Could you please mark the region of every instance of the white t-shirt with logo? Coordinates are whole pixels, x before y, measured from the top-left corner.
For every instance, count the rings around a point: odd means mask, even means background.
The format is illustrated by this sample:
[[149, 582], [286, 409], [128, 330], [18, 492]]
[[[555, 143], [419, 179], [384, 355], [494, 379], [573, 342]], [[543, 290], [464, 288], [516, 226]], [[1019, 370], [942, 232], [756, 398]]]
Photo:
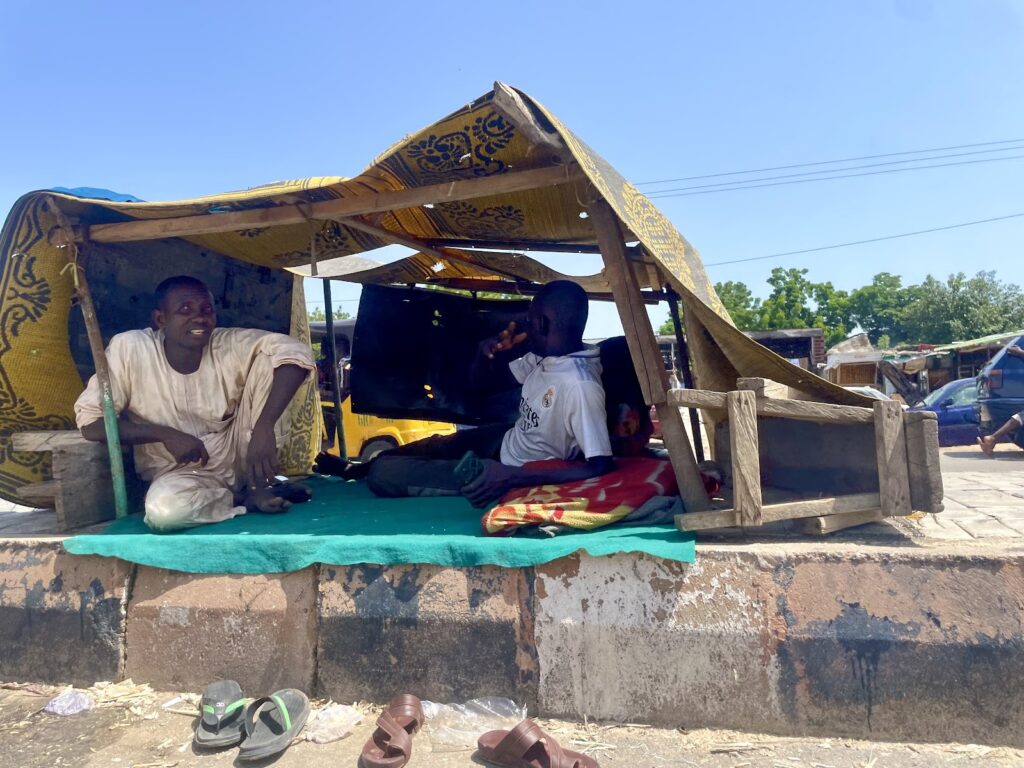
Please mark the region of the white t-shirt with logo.
[[501, 463], [510, 466], [521, 466], [527, 462], [550, 459], [574, 459], [582, 457], [611, 456], [612, 452], [607, 428], [599, 349], [589, 345], [580, 351], [566, 356], [540, 357], [532, 352], [509, 363], [510, 370], [522, 387], [518, 421], [504, 436], [500, 454]]

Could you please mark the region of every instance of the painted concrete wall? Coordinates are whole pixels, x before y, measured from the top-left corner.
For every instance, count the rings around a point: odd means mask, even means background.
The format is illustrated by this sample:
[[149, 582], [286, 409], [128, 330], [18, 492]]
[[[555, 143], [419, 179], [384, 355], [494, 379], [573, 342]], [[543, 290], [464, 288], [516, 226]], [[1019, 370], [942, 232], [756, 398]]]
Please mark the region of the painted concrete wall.
[[253, 695], [292, 685], [338, 700], [386, 700], [401, 691], [448, 702], [486, 695], [512, 696], [538, 714], [688, 727], [715, 726], [789, 734], [828, 734], [917, 741], [966, 741], [1024, 746], [1024, 705], [1017, 693], [1024, 683], [1024, 553], [1008, 550], [999, 557], [980, 557], [948, 550], [865, 548], [839, 544], [703, 545], [693, 566], [628, 553], [606, 558], [574, 556], [531, 569], [350, 566], [323, 566], [294, 573], [253, 576], [190, 575], [65, 554], [57, 541], [20, 542], [0, 540], [0, 679], [84, 683], [129, 676], [158, 688], [195, 690], [218, 677], [234, 677]]

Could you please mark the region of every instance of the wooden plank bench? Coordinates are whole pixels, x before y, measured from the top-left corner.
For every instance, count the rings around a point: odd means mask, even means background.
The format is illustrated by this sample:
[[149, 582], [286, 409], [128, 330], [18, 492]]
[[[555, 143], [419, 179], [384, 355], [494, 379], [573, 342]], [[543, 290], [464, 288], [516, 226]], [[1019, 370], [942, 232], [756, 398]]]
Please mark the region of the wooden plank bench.
[[41, 507], [55, 508], [57, 518], [57, 528], [61, 533], [115, 518], [115, 509], [109, 457], [106, 445], [85, 440], [78, 431], [29, 431], [11, 435], [14, 450], [32, 452], [50, 452], [52, 456], [52, 479], [24, 486], [18, 491], [21, 497]]
[[[754, 527], [783, 520], [804, 520], [804, 531], [826, 533], [888, 517], [910, 515], [912, 511], [941, 512], [942, 491], [938, 463], [937, 423], [932, 413], [904, 413], [898, 402], [880, 401], [867, 408], [768, 397], [767, 393], [779, 393], [778, 385], [761, 379], [738, 379], [736, 391], [673, 390], [668, 394], [672, 405], [709, 410], [728, 432], [728, 440], [715, 443], [728, 460], [732, 504], [726, 509], [683, 513], [675, 518], [677, 527], [684, 532], [734, 527]], [[791, 499], [766, 503], [762, 499], [764, 487], [772, 484], [771, 467], [766, 467], [765, 448], [759, 434], [759, 418], [772, 422], [777, 436], [788, 421], [811, 422], [837, 443], [835, 450], [836, 477], [843, 472], [838, 459], [848, 459], [853, 467], [844, 479], [854, 489], [843, 493], [818, 492], [816, 498], [802, 498], [799, 490], [791, 492]], [[822, 459], [811, 454], [815, 446], [807, 445], [804, 456], [810, 465]], [[853, 435], [835, 429], [858, 424]], [[788, 445], [790, 464], [799, 449]], [[825, 488], [829, 477], [818, 477]], [[827, 467], [818, 472], [827, 476]]]

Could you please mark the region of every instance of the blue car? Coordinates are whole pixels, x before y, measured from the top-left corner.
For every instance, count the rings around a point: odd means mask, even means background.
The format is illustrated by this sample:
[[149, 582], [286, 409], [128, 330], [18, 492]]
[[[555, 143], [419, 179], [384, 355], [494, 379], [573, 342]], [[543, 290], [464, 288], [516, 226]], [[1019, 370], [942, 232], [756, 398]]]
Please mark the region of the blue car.
[[938, 418], [939, 446], [973, 445], [979, 435], [977, 408], [978, 391], [975, 378], [966, 378], [950, 382], [926, 396], [923, 404], [908, 409], [912, 411], [928, 410], [936, 413]]

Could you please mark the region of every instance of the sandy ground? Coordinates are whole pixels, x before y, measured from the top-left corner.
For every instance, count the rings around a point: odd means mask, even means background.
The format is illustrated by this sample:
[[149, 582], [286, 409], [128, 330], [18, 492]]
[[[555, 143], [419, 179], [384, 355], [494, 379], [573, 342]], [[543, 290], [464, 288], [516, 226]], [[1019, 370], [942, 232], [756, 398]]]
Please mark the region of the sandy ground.
[[[366, 707], [367, 717], [352, 735], [327, 745], [298, 740], [278, 758], [251, 764], [237, 761], [235, 748], [203, 753], [192, 746], [192, 730], [196, 721], [187, 700], [176, 703], [171, 712], [161, 706], [178, 697], [172, 693], [153, 693], [143, 686], [119, 685], [93, 710], [65, 718], [41, 711], [56, 689], [7, 683], [0, 692], [0, 765], [21, 768], [179, 768], [277, 765], [283, 768], [332, 768], [357, 765], [360, 748], [371, 733], [376, 712]], [[707, 766], [717, 768], [883, 768], [894, 766], [1001, 766], [1024, 765], [1024, 751], [1001, 747], [946, 744], [899, 744], [820, 738], [787, 738], [713, 730], [683, 731], [636, 726], [541, 720], [542, 726], [564, 746], [589, 754], [606, 768]], [[431, 749], [429, 732], [421, 732], [414, 738], [414, 753], [409, 765], [454, 768], [482, 765], [472, 751], [440, 752]]]

